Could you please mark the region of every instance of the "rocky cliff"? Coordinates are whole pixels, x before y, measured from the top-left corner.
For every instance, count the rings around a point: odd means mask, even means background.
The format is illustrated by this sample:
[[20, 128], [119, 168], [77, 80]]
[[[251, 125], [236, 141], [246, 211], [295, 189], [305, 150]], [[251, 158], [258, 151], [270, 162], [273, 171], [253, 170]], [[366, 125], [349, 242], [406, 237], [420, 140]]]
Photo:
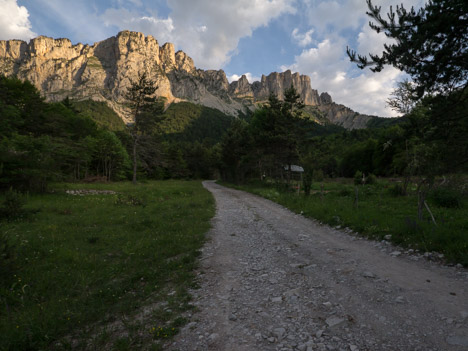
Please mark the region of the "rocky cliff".
[[73, 44], [67, 39], [55, 39], [42, 36], [32, 39], [29, 43], [18, 40], [0, 41], [0, 74], [9, 76], [14, 75], [21, 79], [29, 79], [49, 101], [60, 101], [68, 96], [72, 99], [90, 99], [107, 102], [126, 122], [130, 122], [129, 112], [125, 106], [125, 93], [131, 82], [136, 80], [139, 72], [146, 71], [150, 79], [154, 80], [159, 87], [156, 94], [165, 98], [168, 103], [185, 100], [216, 108], [227, 114], [236, 115], [247, 108], [254, 109], [256, 103], [266, 101], [271, 92], [282, 98], [285, 89], [294, 86], [306, 105], [315, 106], [333, 123], [338, 124], [350, 129], [364, 127], [370, 117], [357, 114], [344, 106], [336, 105], [327, 93], [318, 94], [311, 86], [310, 77], [289, 71], [262, 76], [261, 81], [250, 84], [245, 76], [234, 82], [229, 83], [223, 70], [197, 70], [192, 59], [182, 51], [175, 52], [173, 44], [169, 43], [160, 46], [155, 38], [136, 32], [124, 31], [115, 36], [92, 45]]

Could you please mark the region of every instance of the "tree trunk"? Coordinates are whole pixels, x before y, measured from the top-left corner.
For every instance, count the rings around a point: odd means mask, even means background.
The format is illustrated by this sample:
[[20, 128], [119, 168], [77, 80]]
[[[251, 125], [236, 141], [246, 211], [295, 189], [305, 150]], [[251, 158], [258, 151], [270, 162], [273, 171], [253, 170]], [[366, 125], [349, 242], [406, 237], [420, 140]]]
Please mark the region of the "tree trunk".
[[408, 175], [406, 175], [404, 181], [404, 183], [402, 191], [404, 193], [400, 194], [406, 196], [408, 195], [407, 188], [408, 190], [408, 186], [410, 182], [410, 176]]
[[[417, 190], [418, 196], [418, 220], [422, 221], [423, 217], [423, 211], [424, 207], [426, 207], [431, 215], [432, 218], [432, 214], [427, 205], [425, 200], [433, 185], [434, 179], [432, 178], [428, 180], [424, 178], [419, 182]], [[433, 219], [434, 221], [435, 223], [435, 219]]]
[[136, 136], [133, 141], [133, 174], [132, 183], [135, 184], [136, 184], [137, 180], [137, 141]]
[[359, 191], [358, 186], [355, 186], [355, 194], [354, 207], [357, 208], [358, 208], [359, 195]]
[[435, 225], [437, 225], [435, 218], [432, 213], [432, 212], [429, 207], [426, 201], [424, 201], [424, 204], [426, 208], [429, 213], [434, 224]]
[[418, 220], [421, 221], [422, 221], [423, 217], [423, 208], [425, 201], [425, 193], [424, 191], [420, 189], [418, 192]]

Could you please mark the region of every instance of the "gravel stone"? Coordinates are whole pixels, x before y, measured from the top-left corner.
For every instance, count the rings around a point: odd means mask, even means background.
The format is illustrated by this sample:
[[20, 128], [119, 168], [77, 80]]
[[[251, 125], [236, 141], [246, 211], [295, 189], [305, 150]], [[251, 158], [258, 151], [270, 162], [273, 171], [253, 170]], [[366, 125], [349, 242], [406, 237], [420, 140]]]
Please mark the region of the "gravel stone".
[[285, 337], [286, 331], [284, 328], [277, 328], [273, 330], [273, 335], [278, 339], [276, 340], [281, 340]]
[[336, 326], [340, 325], [346, 321], [342, 318], [340, 318], [333, 316], [328, 318], [325, 321], [328, 326], [328, 327], [332, 328]]
[[468, 347], [468, 335], [455, 335], [447, 337], [447, 343], [451, 345], [456, 345]]

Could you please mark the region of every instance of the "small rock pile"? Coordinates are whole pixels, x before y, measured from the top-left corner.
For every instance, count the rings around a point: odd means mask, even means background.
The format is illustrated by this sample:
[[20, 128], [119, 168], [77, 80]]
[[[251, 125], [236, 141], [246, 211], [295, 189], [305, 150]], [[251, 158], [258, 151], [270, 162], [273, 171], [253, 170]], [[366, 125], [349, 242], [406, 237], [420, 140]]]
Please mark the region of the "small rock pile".
[[111, 195], [118, 194], [114, 191], [108, 190], [104, 190], [84, 189], [80, 189], [78, 190], [65, 190], [66, 194], [77, 196], [96, 195], [103, 195], [101, 194]]

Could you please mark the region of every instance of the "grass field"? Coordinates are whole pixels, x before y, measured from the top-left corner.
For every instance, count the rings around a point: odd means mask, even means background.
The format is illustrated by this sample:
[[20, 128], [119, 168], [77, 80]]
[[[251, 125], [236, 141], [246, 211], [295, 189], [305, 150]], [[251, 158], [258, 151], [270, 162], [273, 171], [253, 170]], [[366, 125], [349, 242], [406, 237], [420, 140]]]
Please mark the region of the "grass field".
[[280, 190], [272, 184], [257, 182], [241, 186], [229, 185], [261, 196], [276, 202], [296, 212], [315, 219], [333, 226], [348, 227], [365, 236], [376, 239], [382, 239], [387, 235], [391, 235], [391, 241], [399, 245], [424, 252], [442, 252], [450, 263], [460, 263], [468, 267], [468, 216], [466, 196], [457, 195], [460, 200], [458, 208], [449, 208], [441, 206], [430, 195], [427, 202], [436, 220], [437, 225], [433, 224], [429, 214], [425, 209], [423, 222], [417, 220], [417, 203], [416, 186], [410, 186], [409, 196], [392, 196], [392, 185], [383, 179], [375, 185], [359, 186], [358, 199], [358, 207], [355, 206], [355, 187], [350, 179], [340, 181], [326, 181], [322, 183], [317, 182], [313, 184], [311, 196], [307, 196], [295, 192]]
[[[54, 192], [41, 195], [29, 195], [25, 207], [29, 214], [18, 220], [1, 222], [0, 317], [0, 350], [65, 350], [69, 349], [158, 350], [163, 342], [174, 335], [185, 322], [181, 314], [191, 308], [188, 289], [194, 286], [194, 268], [214, 211], [214, 200], [199, 182], [165, 181], [135, 185], [128, 183], [92, 184], [59, 184], [53, 187]], [[74, 189], [113, 190], [116, 194], [71, 195], [65, 192]]]

